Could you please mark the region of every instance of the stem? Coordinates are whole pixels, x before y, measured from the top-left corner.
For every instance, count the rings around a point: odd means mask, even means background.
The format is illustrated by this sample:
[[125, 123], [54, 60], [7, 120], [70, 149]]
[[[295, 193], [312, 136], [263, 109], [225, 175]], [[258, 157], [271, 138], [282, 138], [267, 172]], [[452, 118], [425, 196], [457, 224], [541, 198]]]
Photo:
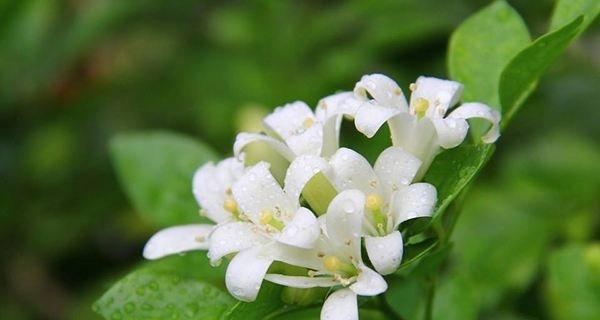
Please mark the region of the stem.
[[433, 306], [435, 294], [437, 279], [437, 275], [433, 275], [429, 280], [429, 286], [427, 296], [427, 301], [425, 317], [426, 320], [432, 320], [433, 318]]

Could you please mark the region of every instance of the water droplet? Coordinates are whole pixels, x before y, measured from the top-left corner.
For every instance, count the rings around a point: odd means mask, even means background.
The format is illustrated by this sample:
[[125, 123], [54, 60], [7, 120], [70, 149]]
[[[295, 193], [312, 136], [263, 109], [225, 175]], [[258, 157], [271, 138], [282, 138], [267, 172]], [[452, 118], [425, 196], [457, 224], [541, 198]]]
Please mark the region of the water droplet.
[[124, 305], [124, 309], [126, 313], [132, 313], [135, 309], [135, 304], [131, 302], [129, 302]]
[[353, 201], [351, 200], [346, 200], [343, 205], [343, 207], [342, 207], [345, 213], [349, 214], [354, 212], [355, 210], [355, 205]]
[[141, 309], [147, 311], [153, 310], [154, 308], [153, 306], [147, 303], [144, 303], [141, 305]]
[[116, 310], [118, 311], [113, 312], [111, 315], [111, 320], [119, 320], [123, 318], [123, 317], [120, 311]]
[[159, 287], [158, 283], [154, 281], [153, 281], [149, 283], [148, 286], [152, 291], [158, 291]]

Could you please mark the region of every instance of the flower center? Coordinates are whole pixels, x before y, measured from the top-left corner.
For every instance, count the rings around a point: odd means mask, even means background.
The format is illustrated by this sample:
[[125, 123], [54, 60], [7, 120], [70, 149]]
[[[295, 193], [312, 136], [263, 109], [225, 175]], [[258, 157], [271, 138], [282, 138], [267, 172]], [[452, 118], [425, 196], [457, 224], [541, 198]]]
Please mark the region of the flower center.
[[262, 211], [259, 218], [260, 224], [261, 224], [267, 227], [267, 229], [273, 228], [277, 230], [278, 231], [282, 231], [285, 226], [283, 222], [274, 217], [274, 215], [272, 211], [268, 210], [263, 210], [265, 211]]
[[337, 256], [333, 256], [325, 256], [323, 260], [323, 264], [325, 269], [333, 273], [340, 273], [346, 276], [352, 276], [357, 274], [357, 269], [350, 263], [342, 262]]
[[427, 110], [429, 107], [429, 101], [423, 98], [419, 97], [415, 101], [413, 105], [413, 109], [415, 113], [415, 114], [418, 118], [422, 118], [425, 114]]
[[369, 210], [372, 214], [372, 219], [375, 225], [377, 231], [381, 236], [386, 234], [385, 226], [386, 226], [387, 219], [386, 215], [382, 212], [383, 202], [382, 197], [376, 194], [369, 194], [366, 199], [365, 208]]

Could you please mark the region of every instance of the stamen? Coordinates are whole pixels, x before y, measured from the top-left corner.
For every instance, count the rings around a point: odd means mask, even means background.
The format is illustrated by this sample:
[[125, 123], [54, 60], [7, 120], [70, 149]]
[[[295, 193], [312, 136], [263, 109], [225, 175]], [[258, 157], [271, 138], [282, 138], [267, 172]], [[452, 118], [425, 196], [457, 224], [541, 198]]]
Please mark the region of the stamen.
[[382, 209], [383, 205], [383, 201], [382, 197], [376, 194], [371, 194], [367, 196], [365, 206], [372, 214], [372, 219], [378, 232], [381, 236], [386, 234], [384, 227], [386, 224], [387, 217], [383, 214]]
[[381, 209], [382, 204], [383, 200], [382, 200], [381, 196], [380, 196], [376, 194], [371, 194], [367, 196], [366, 201], [365, 207], [369, 210], [373, 212]]
[[304, 128], [308, 129], [308, 128], [312, 127], [314, 123], [314, 119], [310, 118], [306, 118], [303, 123]]
[[323, 264], [325, 269], [335, 274], [340, 273], [344, 275], [357, 275], [357, 270], [352, 264], [343, 262], [336, 256], [326, 256], [323, 260]]
[[272, 227], [280, 231], [285, 227], [284, 223], [275, 218], [272, 211], [266, 210], [260, 214], [260, 215], [259, 219], [261, 224], [263, 225]]
[[409, 86], [410, 91], [413, 92], [416, 90], [416, 85], [415, 83], [411, 83]]
[[236, 201], [231, 198], [227, 198], [224, 202], [223, 207], [225, 210], [231, 213], [235, 213], [237, 210], [237, 205]]
[[423, 98], [420, 97], [415, 100], [413, 107], [413, 109], [418, 118], [422, 118], [429, 107], [429, 101]]

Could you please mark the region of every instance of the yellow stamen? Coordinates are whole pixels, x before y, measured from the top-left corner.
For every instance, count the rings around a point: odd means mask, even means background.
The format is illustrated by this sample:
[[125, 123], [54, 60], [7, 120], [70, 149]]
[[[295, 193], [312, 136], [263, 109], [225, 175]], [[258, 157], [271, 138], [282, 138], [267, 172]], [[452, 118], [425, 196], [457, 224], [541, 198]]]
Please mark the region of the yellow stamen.
[[286, 226], [280, 221], [275, 218], [272, 211], [266, 210], [260, 214], [259, 221], [261, 224], [267, 226], [267, 225], [272, 227], [280, 231]]
[[314, 119], [310, 118], [306, 118], [303, 123], [304, 128], [308, 129], [308, 128], [312, 127], [312, 126], [314, 123]]
[[413, 92], [416, 90], [416, 85], [415, 83], [411, 83], [409, 86], [410, 91]]
[[323, 260], [323, 264], [326, 269], [331, 272], [336, 273], [340, 273], [346, 276], [351, 276], [357, 274], [357, 270], [352, 264], [343, 262], [336, 256], [326, 256]]
[[420, 97], [416, 99], [414, 104], [413, 107], [414, 110], [416, 115], [420, 118], [424, 116], [429, 106], [429, 101], [423, 98], [420, 98]]
[[227, 198], [224, 202], [223, 207], [225, 210], [231, 213], [235, 213], [237, 210], [237, 205], [236, 201], [231, 198]]
[[369, 210], [373, 212], [380, 210], [382, 205], [383, 200], [382, 200], [381, 196], [380, 196], [376, 194], [371, 194], [367, 196], [366, 201], [365, 207]]

